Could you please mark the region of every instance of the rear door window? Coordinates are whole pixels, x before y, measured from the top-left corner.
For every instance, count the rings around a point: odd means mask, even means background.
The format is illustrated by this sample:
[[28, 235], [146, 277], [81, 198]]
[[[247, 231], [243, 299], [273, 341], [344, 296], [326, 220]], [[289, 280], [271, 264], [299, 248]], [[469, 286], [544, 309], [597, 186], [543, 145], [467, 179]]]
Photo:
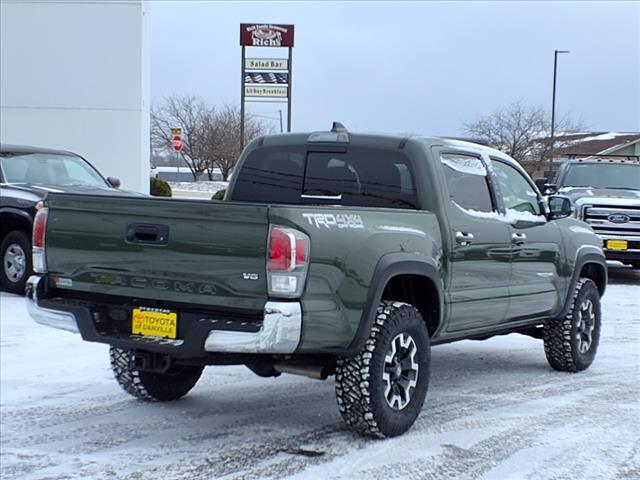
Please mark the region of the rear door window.
[[391, 208], [417, 208], [417, 196], [410, 165], [407, 158], [401, 153], [382, 150], [362, 148], [353, 148], [345, 153], [309, 152], [307, 162], [303, 193], [303, 203], [309, 203], [327, 196], [326, 201], [333, 201], [344, 206], [361, 206]]
[[287, 150], [282, 147], [259, 149], [251, 153], [240, 170], [232, 200], [271, 203], [334, 205], [416, 209], [418, 204], [412, 169], [407, 157], [400, 152], [360, 147], [350, 147], [346, 152], [306, 151], [298, 147]]

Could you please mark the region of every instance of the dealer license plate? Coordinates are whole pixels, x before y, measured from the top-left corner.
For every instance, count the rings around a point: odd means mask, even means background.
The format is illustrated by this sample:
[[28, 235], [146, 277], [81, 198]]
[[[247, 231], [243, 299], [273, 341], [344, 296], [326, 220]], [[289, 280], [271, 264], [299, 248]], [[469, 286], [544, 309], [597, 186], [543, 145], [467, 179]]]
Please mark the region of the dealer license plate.
[[163, 309], [140, 307], [132, 309], [132, 333], [136, 334], [166, 338], [175, 339], [177, 335], [177, 312]]
[[628, 246], [628, 242], [625, 240], [608, 240], [607, 243], [607, 249], [612, 250], [627, 250]]

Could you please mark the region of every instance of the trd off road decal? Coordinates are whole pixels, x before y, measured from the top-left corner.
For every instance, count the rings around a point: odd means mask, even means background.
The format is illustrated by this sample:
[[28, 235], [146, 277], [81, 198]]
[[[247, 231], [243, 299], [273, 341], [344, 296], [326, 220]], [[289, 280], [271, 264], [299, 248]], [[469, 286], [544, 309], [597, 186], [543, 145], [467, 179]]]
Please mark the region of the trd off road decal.
[[364, 228], [364, 225], [360, 215], [354, 214], [341, 214], [319, 213], [303, 213], [302, 215], [308, 220], [309, 224], [318, 228], [324, 227], [329, 229], [333, 227], [357, 229]]

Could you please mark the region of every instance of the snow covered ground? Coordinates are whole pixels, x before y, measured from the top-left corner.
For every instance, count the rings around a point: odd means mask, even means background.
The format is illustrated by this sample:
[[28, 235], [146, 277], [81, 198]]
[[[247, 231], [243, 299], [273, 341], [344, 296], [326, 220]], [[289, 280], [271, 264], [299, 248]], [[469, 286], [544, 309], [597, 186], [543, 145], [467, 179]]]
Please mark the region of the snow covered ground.
[[229, 182], [223, 181], [202, 181], [200, 182], [169, 182], [174, 197], [181, 198], [210, 199], [215, 192], [227, 188]]
[[284, 375], [276, 379], [261, 379], [243, 367], [208, 367], [196, 388], [182, 400], [166, 404], [147, 404], [133, 399], [118, 388], [108, 367], [107, 346], [82, 342], [78, 336], [35, 325], [26, 314], [23, 298], [1, 293], [0, 347], [1, 409], [0, 477], [4, 480], [65, 479], [256, 479], [260, 478], [341, 479], [640, 479], [640, 275], [625, 267], [611, 267], [608, 291], [603, 302], [604, 322], [598, 358], [588, 371], [578, 374], [558, 373], [547, 367], [540, 341], [516, 334], [481, 342], [463, 342], [433, 348], [432, 375], [427, 402], [415, 426], [402, 437], [380, 441], [363, 439], [350, 433], [343, 425], [335, 403], [332, 379], [325, 382]]

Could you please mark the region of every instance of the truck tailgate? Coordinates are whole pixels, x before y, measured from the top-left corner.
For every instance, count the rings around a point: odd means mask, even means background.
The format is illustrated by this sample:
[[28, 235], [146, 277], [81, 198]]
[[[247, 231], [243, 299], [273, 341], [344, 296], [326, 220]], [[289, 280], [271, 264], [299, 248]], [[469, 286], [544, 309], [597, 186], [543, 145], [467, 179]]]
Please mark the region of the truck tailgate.
[[152, 299], [204, 305], [254, 309], [262, 309], [267, 298], [265, 270], [268, 229], [268, 206], [189, 200], [173, 200], [143, 197], [118, 197], [51, 193], [47, 199], [49, 214], [46, 236], [46, 249], [48, 269], [53, 285], [59, 288], [145, 299]]

